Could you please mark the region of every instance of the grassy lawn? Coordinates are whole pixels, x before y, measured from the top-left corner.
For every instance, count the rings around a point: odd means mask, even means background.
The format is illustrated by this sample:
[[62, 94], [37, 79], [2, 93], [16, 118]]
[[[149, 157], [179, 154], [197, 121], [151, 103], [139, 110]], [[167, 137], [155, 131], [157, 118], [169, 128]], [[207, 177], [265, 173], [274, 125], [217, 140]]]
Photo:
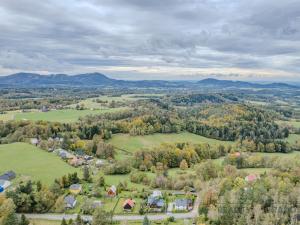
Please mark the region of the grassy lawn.
[[220, 144], [227, 145], [232, 144], [235, 142], [225, 141], [221, 141], [213, 139], [207, 138], [187, 132], [176, 134], [157, 134], [142, 136], [132, 136], [125, 134], [118, 134], [113, 136], [108, 142], [121, 149], [124, 149], [130, 152], [135, 152], [143, 148], [151, 148], [159, 145], [163, 143], [177, 143], [181, 142], [202, 143], [207, 143], [212, 145], [216, 144]]
[[35, 181], [39, 180], [47, 184], [51, 184], [55, 179], [72, 172], [79, 172], [81, 171], [70, 166], [64, 162], [57, 156], [55, 154], [46, 152], [36, 147], [26, 143], [14, 143], [10, 144], [0, 145], [0, 173], [10, 170], [15, 171], [19, 177], [28, 177]]
[[17, 113], [14, 116], [15, 119], [20, 120], [29, 120], [36, 121], [41, 120], [55, 122], [64, 122], [66, 123], [71, 122], [75, 122], [81, 117], [89, 115], [102, 114], [102, 113], [113, 112], [118, 111], [124, 109], [122, 108], [111, 108], [113, 109], [92, 110], [80, 110], [70, 109], [58, 110], [54, 110], [47, 112], [43, 112], [37, 111], [33, 112]]
[[271, 157], [274, 156], [272, 157], [276, 156], [282, 158], [293, 159], [297, 156], [300, 156], [300, 152], [298, 151], [294, 151], [290, 153], [253, 153], [255, 156], [255, 154], [258, 155], [269, 156]]

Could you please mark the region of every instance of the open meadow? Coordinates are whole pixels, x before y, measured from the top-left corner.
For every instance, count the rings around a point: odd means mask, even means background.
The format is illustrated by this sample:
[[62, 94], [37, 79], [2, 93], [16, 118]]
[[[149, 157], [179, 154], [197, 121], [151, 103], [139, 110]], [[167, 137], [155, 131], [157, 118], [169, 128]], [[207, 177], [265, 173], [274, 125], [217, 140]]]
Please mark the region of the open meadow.
[[9, 144], [0, 145], [0, 173], [2, 173], [11, 170], [16, 171], [18, 178], [23, 177], [30, 178], [34, 181], [41, 181], [41, 182], [49, 185], [55, 180], [53, 179], [59, 178], [64, 175], [75, 172], [80, 172], [79, 169], [74, 168], [70, 166], [64, 162], [57, 156], [55, 154], [46, 152], [36, 147], [26, 143], [15, 143]]
[[157, 134], [141, 136], [131, 136], [127, 134], [118, 134], [113, 136], [109, 143], [120, 149], [123, 149], [129, 152], [133, 153], [143, 148], [152, 148], [160, 145], [163, 143], [179, 143], [188, 142], [196, 144], [203, 143], [207, 143], [211, 145], [217, 145], [221, 144], [226, 145], [234, 144], [234, 142], [226, 141], [221, 141], [214, 139], [208, 138], [194, 134], [186, 132], [175, 134]]
[[75, 122], [81, 117], [83, 117], [89, 115], [94, 115], [114, 112], [126, 109], [127, 108], [104, 108], [102, 109], [92, 110], [88, 109], [82, 110], [69, 109], [57, 110], [53, 110], [46, 112], [37, 111], [27, 112], [16, 111], [8, 112], [5, 114], [1, 114], [0, 116], [0, 120], [6, 121], [15, 119], [16, 120], [24, 120], [37, 121], [41, 120], [45, 121], [56, 122], [66, 123]]

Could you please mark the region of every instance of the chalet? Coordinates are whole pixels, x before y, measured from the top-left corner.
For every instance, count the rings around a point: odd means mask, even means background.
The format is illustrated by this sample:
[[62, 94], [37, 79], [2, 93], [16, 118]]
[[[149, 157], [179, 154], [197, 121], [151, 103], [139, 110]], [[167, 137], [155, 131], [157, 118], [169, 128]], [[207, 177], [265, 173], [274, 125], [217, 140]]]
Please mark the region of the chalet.
[[77, 201], [74, 196], [70, 195], [69, 195], [65, 197], [64, 200], [65, 204], [65, 208], [70, 209], [74, 208], [76, 205]]
[[123, 207], [124, 211], [130, 211], [134, 208], [135, 204], [134, 200], [130, 199], [129, 199], [125, 200], [125, 202], [123, 203]]
[[188, 199], [176, 199], [174, 203], [174, 209], [178, 211], [187, 211], [192, 210], [193, 206], [192, 200]]
[[82, 186], [79, 184], [72, 184], [69, 188], [70, 193], [71, 193], [75, 195], [79, 194], [82, 190]]
[[6, 172], [0, 176], [0, 180], [3, 180], [10, 181], [16, 178], [16, 173], [12, 171], [8, 171]]
[[107, 194], [109, 197], [115, 197], [117, 195], [117, 191], [116, 186], [112, 185], [114, 186], [112, 186], [108, 189]]

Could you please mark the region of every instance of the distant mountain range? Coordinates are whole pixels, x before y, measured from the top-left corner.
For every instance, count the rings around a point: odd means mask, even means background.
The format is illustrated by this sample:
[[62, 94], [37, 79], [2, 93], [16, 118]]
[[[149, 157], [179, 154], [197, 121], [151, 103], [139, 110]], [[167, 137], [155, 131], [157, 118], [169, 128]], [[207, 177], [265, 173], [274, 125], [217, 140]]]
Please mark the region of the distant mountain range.
[[226, 87], [246, 88], [298, 88], [300, 87], [284, 83], [274, 83], [266, 84], [254, 83], [242, 81], [222, 80], [221, 80], [209, 78], [197, 82], [198, 84], [202, 86], [221, 87], [225, 88]]
[[93, 86], [95, 87], [99, 86], [104, 87], [129, 87], [144, 88], [148, 87], [155, 88], [189, 88], [196, 87], [219, 88], [300, 88], [300, 87], [283, 83], [278, 83], [264, 84], [254, 83], [239, 81], [223, 80], [211, 79], [211, 78], [202, 80], [197, 82], [185, 81], [175, 81], [153, 80], [145, 80], [135, 81], [119, 80], [110, 78], [100, 73], [91, 73], [74, 75], [72, 76], [64, 74], [43, 75], [31, 73], [17, 73], [12, 75], [4, 76], [0, 77], [0, 85], [3, 87], [37, 87], [74, 86], [89, 87]]

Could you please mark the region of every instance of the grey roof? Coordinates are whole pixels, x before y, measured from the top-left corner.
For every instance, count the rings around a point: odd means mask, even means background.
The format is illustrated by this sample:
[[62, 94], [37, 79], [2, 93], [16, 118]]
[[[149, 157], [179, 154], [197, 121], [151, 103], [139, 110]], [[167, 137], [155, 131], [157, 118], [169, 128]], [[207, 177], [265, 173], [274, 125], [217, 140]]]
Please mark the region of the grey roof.
[[81, 185], [79, 184], [72, 184], [70, 187], [70, 189], [74, 190], [78, 190], [81, 189]]
[[70, 195], [66, 196], [64, 199], [65, 203], [69, 205], [73, 205], [76, 200], [74, 196]]
[[193, 202], [189, 199], [176, 199], [175, 202], [175, 206], [180, 207], [189, 207], [187, 206]]
[[6, 172], [2, 175], [0, 176], [0, 180], [11, 180], [15, 178], [16, 178], [16, 173], [12, 171], [8, 171]]
[[153, 205], [157, 207], [163, 207], [164, 205], [164, 200], [162, 198], [152, 197], [154, 196], [149, 196], [148, 199], [147, 203], [149, 204], [147, 205]]

